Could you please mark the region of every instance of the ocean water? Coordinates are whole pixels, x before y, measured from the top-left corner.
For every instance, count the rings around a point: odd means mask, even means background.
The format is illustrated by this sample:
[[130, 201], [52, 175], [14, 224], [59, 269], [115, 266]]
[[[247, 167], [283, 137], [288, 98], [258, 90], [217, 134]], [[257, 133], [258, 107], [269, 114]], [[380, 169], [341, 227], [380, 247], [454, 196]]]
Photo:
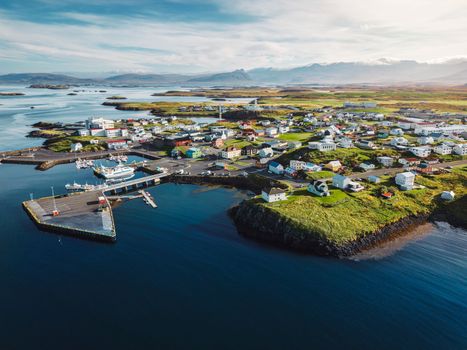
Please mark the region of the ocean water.
[[2, 164], [0, 168], [0, 349], [334, 349], [467, 349], [467, 233], [443, 223], [424, 226], [410, 240], [348, 260], [338, 260], [298, 254], [256, 243], [239, 235], [227, 214], [227, 209], [247, 197], [246, 193], [231, 189], [186, 185], [164, 184], [149, 189], [159, 207], [153, 210], [140, 200], [127, 202], [114, 210], [118, 241], [114, 244], [100, 243], [39, 231], [21, 208], [21, 201], [50, 194], [52, 185], [57, 193], [64, 192], [64, 185], [72, 181], [93, 183], [97, 181], [90, 170], [76, 170], [73, 164], [61, 165], [44, 172], [35, 171], [33, 166]]
[[[81, 87], [76, 89], [81, 91], [75, 96], [67, 96], [75, 89], [63, 90], [31, 89], [20, 86], [0, 86], [0, 92], [20, 92], [26, 94], [22, 96], [0, 96], [0, 151], [41, 145], [44, 140], [26, 138], [27, 133], [32, 130], [31, 125], [40, 121], [57, 122], [72, 122], [83, 121], [91, 116], [108, 118], [112, 119], [145, 117], [150, 115], [149, 111], [120, 111], [110, 106], [103, 106], [102, 103], [108, 101], [106, 97], [117, 95], [128, 97], [124, 102], [140, 101], [144, 102], [161, 101], [192, 102], [194, 104], [212, 100], [204, 97], [177, 97], [151, 96], [152, 93], [166, 91], [168, 88], [129, 88], [107, 87]], [[238, 98], [220, 102], [222, 104], [249, 102], [251, 99]], [[215, 121], [215, 118], [195, 118], [194, 120], [202, 123]], [[105, 90], [105, 93], [100, 93], [99, 90]]]

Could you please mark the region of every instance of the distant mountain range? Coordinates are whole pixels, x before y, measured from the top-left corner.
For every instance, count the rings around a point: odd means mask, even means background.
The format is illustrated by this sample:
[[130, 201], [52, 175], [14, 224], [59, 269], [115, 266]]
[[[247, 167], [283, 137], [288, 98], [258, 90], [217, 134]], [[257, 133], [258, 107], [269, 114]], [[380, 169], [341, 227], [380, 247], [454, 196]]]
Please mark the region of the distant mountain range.
[[160, 85], [207, 86], [246, 86], [279, 84], [283, 85], [304, 84], [401, 84], [449, 84], [462, 85], [467, 83], [467, 60], [453, 60], [440, 63], [421, 63], [414, 61], [391, 61], [382, 59], [374, 63], [344, 62], [328, 64], [315, 64], [289, 69], [259, 68], [246, 71], [242, 69], [229, 72], [193, 75], [183, 74], [126, 74], [116, 75], [105, 78], [81, 78], [62, 74], [40, 73], [32, 73], [10, 74], [0, 76], [0, 84], [58, 84], [79, 85], [94, 84], [141, 86]]

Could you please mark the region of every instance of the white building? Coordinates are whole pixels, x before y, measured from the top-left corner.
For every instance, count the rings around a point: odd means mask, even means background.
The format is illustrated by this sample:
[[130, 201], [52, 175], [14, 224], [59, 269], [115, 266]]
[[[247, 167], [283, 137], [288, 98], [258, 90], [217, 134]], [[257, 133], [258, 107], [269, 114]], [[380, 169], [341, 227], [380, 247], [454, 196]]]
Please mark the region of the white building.
[[105, 137], [105, 129], [89, 129], [90, 135], [90, 136]]
[[364, 162], [360, 163], [359, 167], [365, 171], [367, 171], [375, 169], [375, 164], [367, 162]]
[[263, 199], [267, 202], [272, 203], [270, 202], [275, 202], [287, 199], [286, 192], [279, 188], [273, 187], [271, 188], [263, 189], [261, 195]]
[[86, 121], [86, 128], [89, 129], [109, 129], [114, 128], [114, 122], [115, 121], [102, 118], [94, 118], [92, 117], [87, 120]]
[[278, 129], [275, 127], [268, 127], [270, 128], [266, 128], [265, 131], [266, 136], [273, 137], [275, 137], [278, 133]]
[[413, 189], [415, 177], [415, 174], [411, 172], [404, 172], [396, 175], [395, 180], [396, 184], [403, 190], [408, 190]]
[[274, 154], [273, 149], [269, 147], [265, 147], [267, 148], [262, 148], [258, 153], [259, 157], [262, 158], [269, 158], [273, 156]]
[[241, 149], [237, 149], [236, 147], [228, 147], [221, 152], [221, 157], [225, 159], [229, 159], [236, 158], [241, 156]]
[[456, 144], [458, 145], [454, 146], [453, 151], [455, 154], [465, 156], [463, 155], [467, 155], [467, 144]]
[[306, 166], [306, 162], [297, 160], [290, 160], [289, 165], [289, 167], [297, 171], [304, 170]]
[[345, 189], [349, 186], [352, 181], [349, 177], [338, 174], [339, 175], [335, 175], [332, 179], [332, 185], [337, 188], [341, 189]]
[[383, 166], [386, 167], [391, 167], [393, 165], [394, 161], [395, 160], [391, 157], [383, 156], [379, 156], [381, 157], [377, 157], [377, 161]]
[[429, 135], [432, 133], [454, 134], [460, 134], [467, 131], [467, 125], [460, 124], [458, 125], [454, 125], [432, 126], [416, 126], [414, 132], [415, 134], [420, 135]]
[[81, 151], [83, 147], [81, 143], [77, 142], [79, 143], [72, 143], [71, 146], [71, 152], [77, 152]]
[[336, 150], [337, 146], [335, 143], [331, 142], [309, 142], [308, 144], [308, 148], [314, 150], [312, 149], [317, 150], [321, 152], [333, 151]]
[[453, 150], [452, 147], [448, 146], [449, 145], [442, 143], [444, 144], [437, 145], [433, 147], [433, 151], [438, 154], [443, 155], [447, 155], [451, 154]]
[[428, 157], [431, 153], [431, 149], [428, 147], [411, 147], [409, 150], [411, 153], [418, 157], [423, 158]]
[[391, 145], [394, 146], [405, 146], [409, 143], [407, 139], [403, 137], [394, 137], [390, 142]]
[[455, 196], [455, 193], [452, 191], [443, 191], [441, 195], [441, 199], [448, 201], [454, 200]]
[[351, 139], [344, 137], [345, 138], [341, 138], [338, 142], [339, 147], [344, 148], [351, 148], [353, 147], [353, 143]]
[[429, 136], [422, 136], [418, 138], [417, 141], [420, 145], [427, 145], [435, 143], [433, 137]]
[[128, 147], [127, 141], [125, 140], [108, 140], [107, 142], [107, 146], [109, 150], [114, 150], [127, 149]]

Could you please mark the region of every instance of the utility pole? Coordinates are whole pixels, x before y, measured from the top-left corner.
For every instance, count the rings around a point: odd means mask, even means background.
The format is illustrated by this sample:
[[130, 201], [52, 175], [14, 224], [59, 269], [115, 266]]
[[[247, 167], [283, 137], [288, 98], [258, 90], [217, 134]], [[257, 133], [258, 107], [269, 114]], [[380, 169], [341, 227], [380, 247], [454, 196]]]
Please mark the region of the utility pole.
[[53, 202], [54, 209], [52, 213], [53, 216], [58, 216], [59, 214], [58, 207], [57, 209], [55, 198], [54, 190], [53, 186], [51, 186]]

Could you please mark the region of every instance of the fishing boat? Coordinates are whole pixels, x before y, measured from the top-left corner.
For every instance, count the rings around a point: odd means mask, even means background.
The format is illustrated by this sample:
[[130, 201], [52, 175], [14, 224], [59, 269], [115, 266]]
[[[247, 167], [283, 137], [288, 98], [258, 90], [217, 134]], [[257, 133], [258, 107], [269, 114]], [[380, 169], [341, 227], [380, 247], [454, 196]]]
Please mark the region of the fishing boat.
[[111, 156], [110, 154], [109, 160], [112, 161], [120, 163], [123, 162], [127, 162], [128, 160], [128, 156], [124, 155], [116, 155], [112, 154]]
[[94, 165], [94, 161], [93, 160], [89, 160], [83, 159], [78, 158], [75, 163], [77, 169], [85, 169], [93, 166]]
[[134, 175], [135, 168], [119, 163], [117, 166], [113, 167], [106, 167], [102, 165], [98, 167], [93, 167], [94, 172], [98, 175], [103, 177], [107, 179], [111, 179], [122, 178], [128, 177]]

